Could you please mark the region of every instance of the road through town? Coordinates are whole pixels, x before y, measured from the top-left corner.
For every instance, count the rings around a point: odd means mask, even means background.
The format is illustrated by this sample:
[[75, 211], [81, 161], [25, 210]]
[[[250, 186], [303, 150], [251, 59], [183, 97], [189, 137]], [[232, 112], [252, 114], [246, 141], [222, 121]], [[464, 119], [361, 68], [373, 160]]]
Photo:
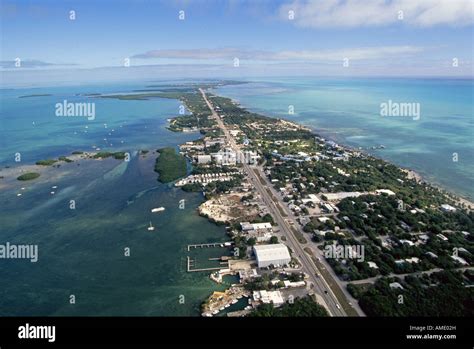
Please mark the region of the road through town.
[[[291, 229], [298, 229], [294, 221], [291, 228], [290, 223], [293, 219], [288, 213], [286, 218], [282, 216], [281, 210], [285, 211], [286, 207], [282, 206], [272, 197], [271, 192], [261, 181], [262, 177], [260, 174], [261, 169], [256, 166], [251, 166], [244, 161], [243, 168], [263, 200], [282, 233], [287, 238], [286, 243], [297, 257], [302, 265], [302, 269], [309, 277], [308, 281], [314, 285], [313, 291], [320, 296], [323, 301], [326, 308], [332, 316], [347, 316], [348, 314], [344, 309], [350, 307], [346, 298], [339, 300], [338, 299], [312, 259], [304, 250], [303, 246], [297, 239]], [[236, 152], [237, 158], [244, 159], [238, 146], [220, 117], [215, 111], [213, 106], [209, 101], [204, 91], [205, 90], [199, 89], [214, 118], [223, 132], [229, 147]], [[353, 315], [362, 315], [355, 309]], [[344, 305], [339, 303], [345, 302]]]

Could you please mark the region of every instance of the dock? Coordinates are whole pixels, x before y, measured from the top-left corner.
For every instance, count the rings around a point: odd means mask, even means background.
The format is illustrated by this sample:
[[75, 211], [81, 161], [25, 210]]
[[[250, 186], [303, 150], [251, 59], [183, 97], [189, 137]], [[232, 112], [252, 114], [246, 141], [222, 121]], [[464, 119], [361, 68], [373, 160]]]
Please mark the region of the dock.
[[229, 247], [234, 243], [232, 242], [214, 242], [216, 243], [211, 243], [193, 244], [187, 245], [187, 249], [188, 253], [192, 248], [200, 248], [219, 247]]
[[209, 271], [213, 271], [220, 270], [223, 268], [222, 266], [218, 267], [200, 268], [192, 269], [193, 264], [193, 260], [188, 256], [187, 257], [187, 272], [196, 272]]

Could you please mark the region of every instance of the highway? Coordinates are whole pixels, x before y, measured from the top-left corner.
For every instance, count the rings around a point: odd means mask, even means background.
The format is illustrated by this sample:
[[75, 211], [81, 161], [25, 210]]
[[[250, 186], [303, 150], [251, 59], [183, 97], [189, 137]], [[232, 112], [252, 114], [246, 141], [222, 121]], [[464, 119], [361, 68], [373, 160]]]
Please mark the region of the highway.
[[[288, 214], [286, 205], [281, 205], [273, 200], [267, 191], [265, 186], [260, 182], [260, 178], [255, 174], [254, 169], [261, 173], [261, 169], [256, 166], [251, 166], [243, 160], [243, 168], [252, 182], [252, 183], [266, 205], [270, 213], [278, 225], [281, 231], [287, 240], [285, 242], [291, 249], [302, 265], [302, 270], [310, 277], [307, 281], [314, 285], [313, 291], [320, 296], [331, 316], [347, 316], [332, 290], [311, 258], [304, 250], [304, 248], [294, 235], [288, 222], [293, 221], [294, 230], [299, 228], [292, 215]], [[221, 129], [231, 149], [236, 152], [237, 158], [243, 159], [240, 149], [226, 127], [219, 115], [215, 112], [214, 108], [207, 98], [204, 91], [201, 88], [200, 91], [213, 116]], [[283, 217], [276, 205], [279, 205], [285, 213], [288, 217]], [[260, 174], [262, 179], [267, 178]], [[355, 310], [359, 313], [358, 309]]]

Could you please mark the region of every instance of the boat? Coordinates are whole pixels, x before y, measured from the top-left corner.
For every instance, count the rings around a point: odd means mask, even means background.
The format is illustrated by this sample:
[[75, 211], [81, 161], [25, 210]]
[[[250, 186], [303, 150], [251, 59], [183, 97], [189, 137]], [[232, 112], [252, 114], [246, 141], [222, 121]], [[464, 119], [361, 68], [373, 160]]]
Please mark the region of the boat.
[[148, 231], [153, 231], [155, 229], [154, 225], [153, 227], [151, 222], [150, 220], [150, 224], [148, 228], [147, 227]]
[[231, 300], [233, 301], [230, 303], [235, 304], [239, 301], [237, 299], [233, 299], [235, 300]]
[[159, 208], [154, 208], [150, 211], [153, 213], [164, 211], [166, 209], [163, 207], [157, 207]]

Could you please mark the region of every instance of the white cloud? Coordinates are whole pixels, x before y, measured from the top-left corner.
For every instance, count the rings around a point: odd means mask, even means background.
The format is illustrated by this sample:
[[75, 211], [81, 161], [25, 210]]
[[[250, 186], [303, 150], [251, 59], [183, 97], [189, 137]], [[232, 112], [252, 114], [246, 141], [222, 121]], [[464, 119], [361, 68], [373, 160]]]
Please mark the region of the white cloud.
[[189, 49], [155, 50], [133, 56], [133, 58], [144, 59], [160, 58], [171, 59], [184, 59], [205, 60], [209, 59], [218, 60], [229, 60], [235, 57], [245, 60], [274, 61], [339, 61], [345, 58], [352, 60], [363, 60], [378, 59], [392, 57], [409, 56], [423, 51], [424, 49], [420, 47], [410, 46], [384, 46], [380, 47], [370, 47], [354, 48], [331, 50], [297, 50], [275, 51], [251, 50], [243, 50], [235, 48], [209, 49]]
[[[383, 26], [400, 22], [411, 25], [426, 27], [438, 25], [451, 25], [455, 26], [470, 25], [474, 23], [474, 0], [305, 0], [295, 0], [291, 3], [283, 5], [279, 9], [279, 14], [282, 19], [287, 20], [289, 11], [294, 11], [294, 21], [296, 25], [303, 27], [321, 28], [326, 27], [342, 27]], [[400, 11], [402, 11], [403, 19], [399, 19]]]

